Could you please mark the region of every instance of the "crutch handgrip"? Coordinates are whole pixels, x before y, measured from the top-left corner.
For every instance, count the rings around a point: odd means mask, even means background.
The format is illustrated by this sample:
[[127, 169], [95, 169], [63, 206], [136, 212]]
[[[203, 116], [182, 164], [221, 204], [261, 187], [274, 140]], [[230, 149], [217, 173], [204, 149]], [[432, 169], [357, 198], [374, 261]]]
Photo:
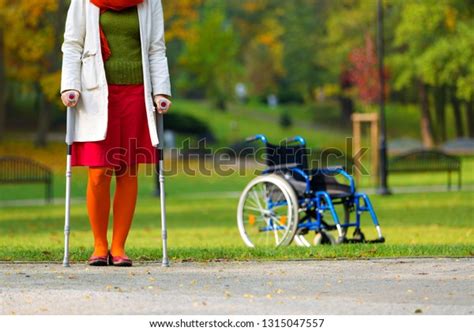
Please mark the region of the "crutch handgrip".
[[161, 110], [166, 110], [168, 107], [169, 106], [169, 102], [167, 100], [163, 99], [162, 98], [159, 102], [159, 106]]
[[157, 109], [160, 114], [163, 112], [168, 110], [170, 106], [170, 101], [164, 98], [162, 98], [158, 100]]

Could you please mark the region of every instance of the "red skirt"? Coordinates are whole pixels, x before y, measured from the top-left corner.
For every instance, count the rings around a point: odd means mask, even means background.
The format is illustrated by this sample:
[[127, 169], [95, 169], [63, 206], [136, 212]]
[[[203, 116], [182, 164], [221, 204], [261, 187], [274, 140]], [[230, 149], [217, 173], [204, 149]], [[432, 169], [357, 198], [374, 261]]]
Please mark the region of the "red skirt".
[[143, 163], [156, 163], [157, 157], [157, 150], [152, 145], [148, 125], [143, 84], [137, 85], [109, 85], [108, 126], [105, 140], [93, 142], [75, 142], [72, 147], [72, 166], [109, 167], [119, 169], [128, 166]]

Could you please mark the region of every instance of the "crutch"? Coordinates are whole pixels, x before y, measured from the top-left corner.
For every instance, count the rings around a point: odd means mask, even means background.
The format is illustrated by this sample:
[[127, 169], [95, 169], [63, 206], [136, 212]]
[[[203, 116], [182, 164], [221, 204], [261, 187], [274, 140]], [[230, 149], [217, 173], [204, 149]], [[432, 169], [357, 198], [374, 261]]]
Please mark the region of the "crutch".
[[[70, 267], [69, 260], [69, 245], [70, 223], [70, 204], [71, 182], [72, 175], [71, 164], [72, 146], [74, 139], [75, 116], [73, 107], [68, 107], [67, 110], [66, 137], [65, 141], [67, 145], [66, 172], [66, 183], [65, 206], [65, 215], [64, 238], [64, 248], [63, 267]], [[75, 100], [75, 96], [72, 92], [67, 98], [71, 101]]]
[[[170, 265], [168, 257], [167, 246], [167, 232], [166, 215], [165, 192], [165, 181], [163, 168], [164, 166], [164, 131], [163, 114], [158, 113], [157, 119], [158, 123], [158, 133], [159, 143], [157, 147], [157, 151], [159, 155], [158, 166], [158, 170], [160, 193], [161, 215], [162, 239], [163, 250], [162, 255], [162, 267], [169, 267]], [[168, 106], [167, 100], [159, 100], [159, 106], [160, 110], [166, 110]]]

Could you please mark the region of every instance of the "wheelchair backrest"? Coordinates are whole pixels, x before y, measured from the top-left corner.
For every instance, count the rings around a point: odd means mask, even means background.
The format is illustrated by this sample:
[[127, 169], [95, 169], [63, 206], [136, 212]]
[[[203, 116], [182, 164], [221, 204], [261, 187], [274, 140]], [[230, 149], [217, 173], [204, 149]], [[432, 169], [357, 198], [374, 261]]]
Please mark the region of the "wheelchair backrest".
[[288, 145], [274, 145], [267, 142], [265, 153], [265, 162], [269, 170], [292, 167], [297, 167], [303, 170], [308, 170], [308, 162], [309, 150], [305, 146], [301, 145], [292, 144]]

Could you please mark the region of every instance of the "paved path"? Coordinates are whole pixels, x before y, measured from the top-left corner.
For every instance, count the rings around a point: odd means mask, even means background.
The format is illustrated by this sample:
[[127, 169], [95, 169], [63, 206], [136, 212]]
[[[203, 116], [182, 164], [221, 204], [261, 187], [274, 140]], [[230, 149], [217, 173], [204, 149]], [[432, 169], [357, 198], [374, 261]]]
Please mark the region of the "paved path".
[[474, 314], [474, 259], [461, 259], [397, 259], [354, 261], [304, 261], [282, 262], [183, 263], [175, 264], [170, 268], [163, 268], [156, 264], [145, 264], [130, 268], [95, 268], [79, 264], [65, 270], [61, 265], [32, 264], [0, 264], [0, 314], [9, 314], [300, 314], [412, 314], [416, 312], [427, 314]]

